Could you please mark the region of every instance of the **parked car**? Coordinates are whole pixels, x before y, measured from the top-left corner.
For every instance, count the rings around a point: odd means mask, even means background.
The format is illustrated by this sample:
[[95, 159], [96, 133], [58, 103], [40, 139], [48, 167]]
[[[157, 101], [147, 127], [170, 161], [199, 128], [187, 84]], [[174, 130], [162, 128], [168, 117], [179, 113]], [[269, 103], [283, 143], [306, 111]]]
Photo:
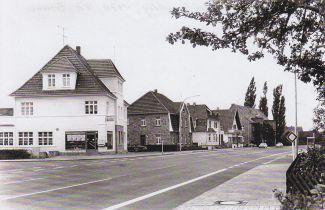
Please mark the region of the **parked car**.
[[251, 143], [246, 146], [248, 147], [256, 147], [256, 145], [252, 143]]
[[283, 147], [284, 146], [283, 143], [279, 142], [276, 144], [276, 147]]
[[267, 148], [269, 146], [265, 143], [260, 143], [259, 146], [259, 148]]
[[138, 145], [131, 145], [133, 146], [128, 146], [128, 151], [131, 152], [136, 152], [147, 151], [147, 147], [146, 146]]

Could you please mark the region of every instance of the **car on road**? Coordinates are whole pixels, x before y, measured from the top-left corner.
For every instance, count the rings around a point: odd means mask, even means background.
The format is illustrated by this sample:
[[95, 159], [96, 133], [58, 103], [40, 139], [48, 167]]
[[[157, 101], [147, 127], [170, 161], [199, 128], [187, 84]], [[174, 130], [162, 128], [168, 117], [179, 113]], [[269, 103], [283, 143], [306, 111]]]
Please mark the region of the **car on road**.
[[259, 148], [267, 148], [269, 146], [265, 143], [260, 143], [259, 146]]
[[138, 145], [131, 145], [133, 146], [128, 146], [128, 151], [131, 152], [136, 152], [147, 151], [147, 147], [146, 146]]
[[283, 143], [279, 142], [276, 144], [276, 147], [283, 147], [284, 146]]

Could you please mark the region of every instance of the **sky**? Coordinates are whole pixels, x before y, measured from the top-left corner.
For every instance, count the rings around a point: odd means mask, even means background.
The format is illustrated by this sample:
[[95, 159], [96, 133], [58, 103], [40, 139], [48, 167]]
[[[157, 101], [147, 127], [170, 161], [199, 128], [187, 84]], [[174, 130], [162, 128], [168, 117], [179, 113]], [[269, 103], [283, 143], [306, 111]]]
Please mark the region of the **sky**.
[[[192, 20], [172, 18], [170, 12], [173, 7], [184, 6], [193, 11], [204, 11], [206, 0], [49, 0], [0, 0], [0, 107], [13, 107], [14, 102], [13, 98], [8, 96], [36, 73], [66, 44], [72, 47], [81, 46], [81, 54], [86, 58], [111, 58], [126, 81], [124, 85], [124, 97], [130, 104], [149, 91], [155, 89], [175, 101], [184, 101], [188, 103], [206, 104], [211, 109], [227, 109], [233, 103], [243, 105], [246, 91], [252, 77], [255, 77], [257, 92], [256, 103], [257, 107], [261, 96], [264, 82], [267, 81], [269, 89], [267, 94], [270, 119], [273, 99], [272, 92], [277, 85], [283, 84], [283, 94], [286, 99], [286, 117], [287, 125], [294, 125], [295, 121], [294, 96], [294, 75], [288, 72], [284, 72], [282, 67], [276, 64], [275, 60], [269, 56], [257, 62], [249, 62], [244, 55], [232, 53], [228, 49], [215, 51], [205, 47], [192, 48], [191, 45], [178, 43], [173, 46], [166, 41], [167, 34], [178, 31], [182, 26], [197, 27], [206, 27]], [[305, 131], [312, 128], [313, 110], [317, 105], [315, 88], [311, 85], [298, 81], [298, 125], [302, 125]], [[63, 41], [63, 27], [65, 36]]]

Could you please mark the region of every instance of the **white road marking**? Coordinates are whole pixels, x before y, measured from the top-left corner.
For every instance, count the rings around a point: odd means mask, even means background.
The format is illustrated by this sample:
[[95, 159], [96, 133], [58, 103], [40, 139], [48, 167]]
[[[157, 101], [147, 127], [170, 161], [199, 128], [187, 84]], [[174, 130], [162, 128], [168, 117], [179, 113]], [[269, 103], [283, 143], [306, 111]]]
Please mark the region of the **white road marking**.
[[78, 165], [70, 165], [72, 166], [67, 166], [70, 167], [78, 167]]
[[29, 196], [51, 192], [60, 190], [65, 189], [81, 186], [89, 184], [91, 184], [106, 181], [113, 179], [111, 178], [105, 178], [107, 179], [103, 179], [87, 182], [78, 184], [62, 187], [47, 190], [31, 193], [25, 194], [14, 196], [8, 197], [4, 197], [0, 198], [0, 200], [9, 200], [13, 199], [18, 198]]
[[65, 167], [62, 166], [57, 166], [59, 167], [55, 167], [52, 169], [60, 169]]
[[34, 179], [29, 179], [17, 181], [3, 183], [3, 181], [0, 185], [4, 185], [13, 184], [26, 182], [35, 180], [44, 179], [46, 178], [32, 178]]
[[277, 160], [284, 158], [286, 156], [283, 156], [279, 157], [270, 161], [269, 161], [263, 164], [269, 164]]
[[35, 171], [41, 171], [46, 169], [35, 169], [37, 170], [32, 170]]
[[[121, 203], [119, 204], [114, 205], [104, 209], [102, 210], [113, 210], [127, 206], [140, 201], [144, 200], [163, 193], [192, 183], [206, 178], [214, 175], [228, 170], [228, 168], [224, 168], [201, 176], [195, 178], [166, 188], [147, 194]], [[246, 163], [256, 161], [264, 158], [271, 157], [277, 155], [284, 154], [282, 153], [279, 153], [267, 156], [266, 156], [249, 161]], [[284, 152], [287, 153], [289, 152]]]

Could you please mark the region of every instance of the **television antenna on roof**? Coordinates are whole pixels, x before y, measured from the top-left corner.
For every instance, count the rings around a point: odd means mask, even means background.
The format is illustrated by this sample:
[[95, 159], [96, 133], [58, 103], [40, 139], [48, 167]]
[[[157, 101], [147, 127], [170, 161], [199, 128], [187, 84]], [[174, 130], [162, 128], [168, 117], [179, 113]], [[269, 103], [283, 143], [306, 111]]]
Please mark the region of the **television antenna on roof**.
[[62, 29], [62, 33], [60, 34], [62, 37], [62, 44], [64, 47], [65, 43], [65, 38], [67, 38], [67, 36], [65, 34], [65, 27], [60, 25], [57, 26], [59, 30]]

